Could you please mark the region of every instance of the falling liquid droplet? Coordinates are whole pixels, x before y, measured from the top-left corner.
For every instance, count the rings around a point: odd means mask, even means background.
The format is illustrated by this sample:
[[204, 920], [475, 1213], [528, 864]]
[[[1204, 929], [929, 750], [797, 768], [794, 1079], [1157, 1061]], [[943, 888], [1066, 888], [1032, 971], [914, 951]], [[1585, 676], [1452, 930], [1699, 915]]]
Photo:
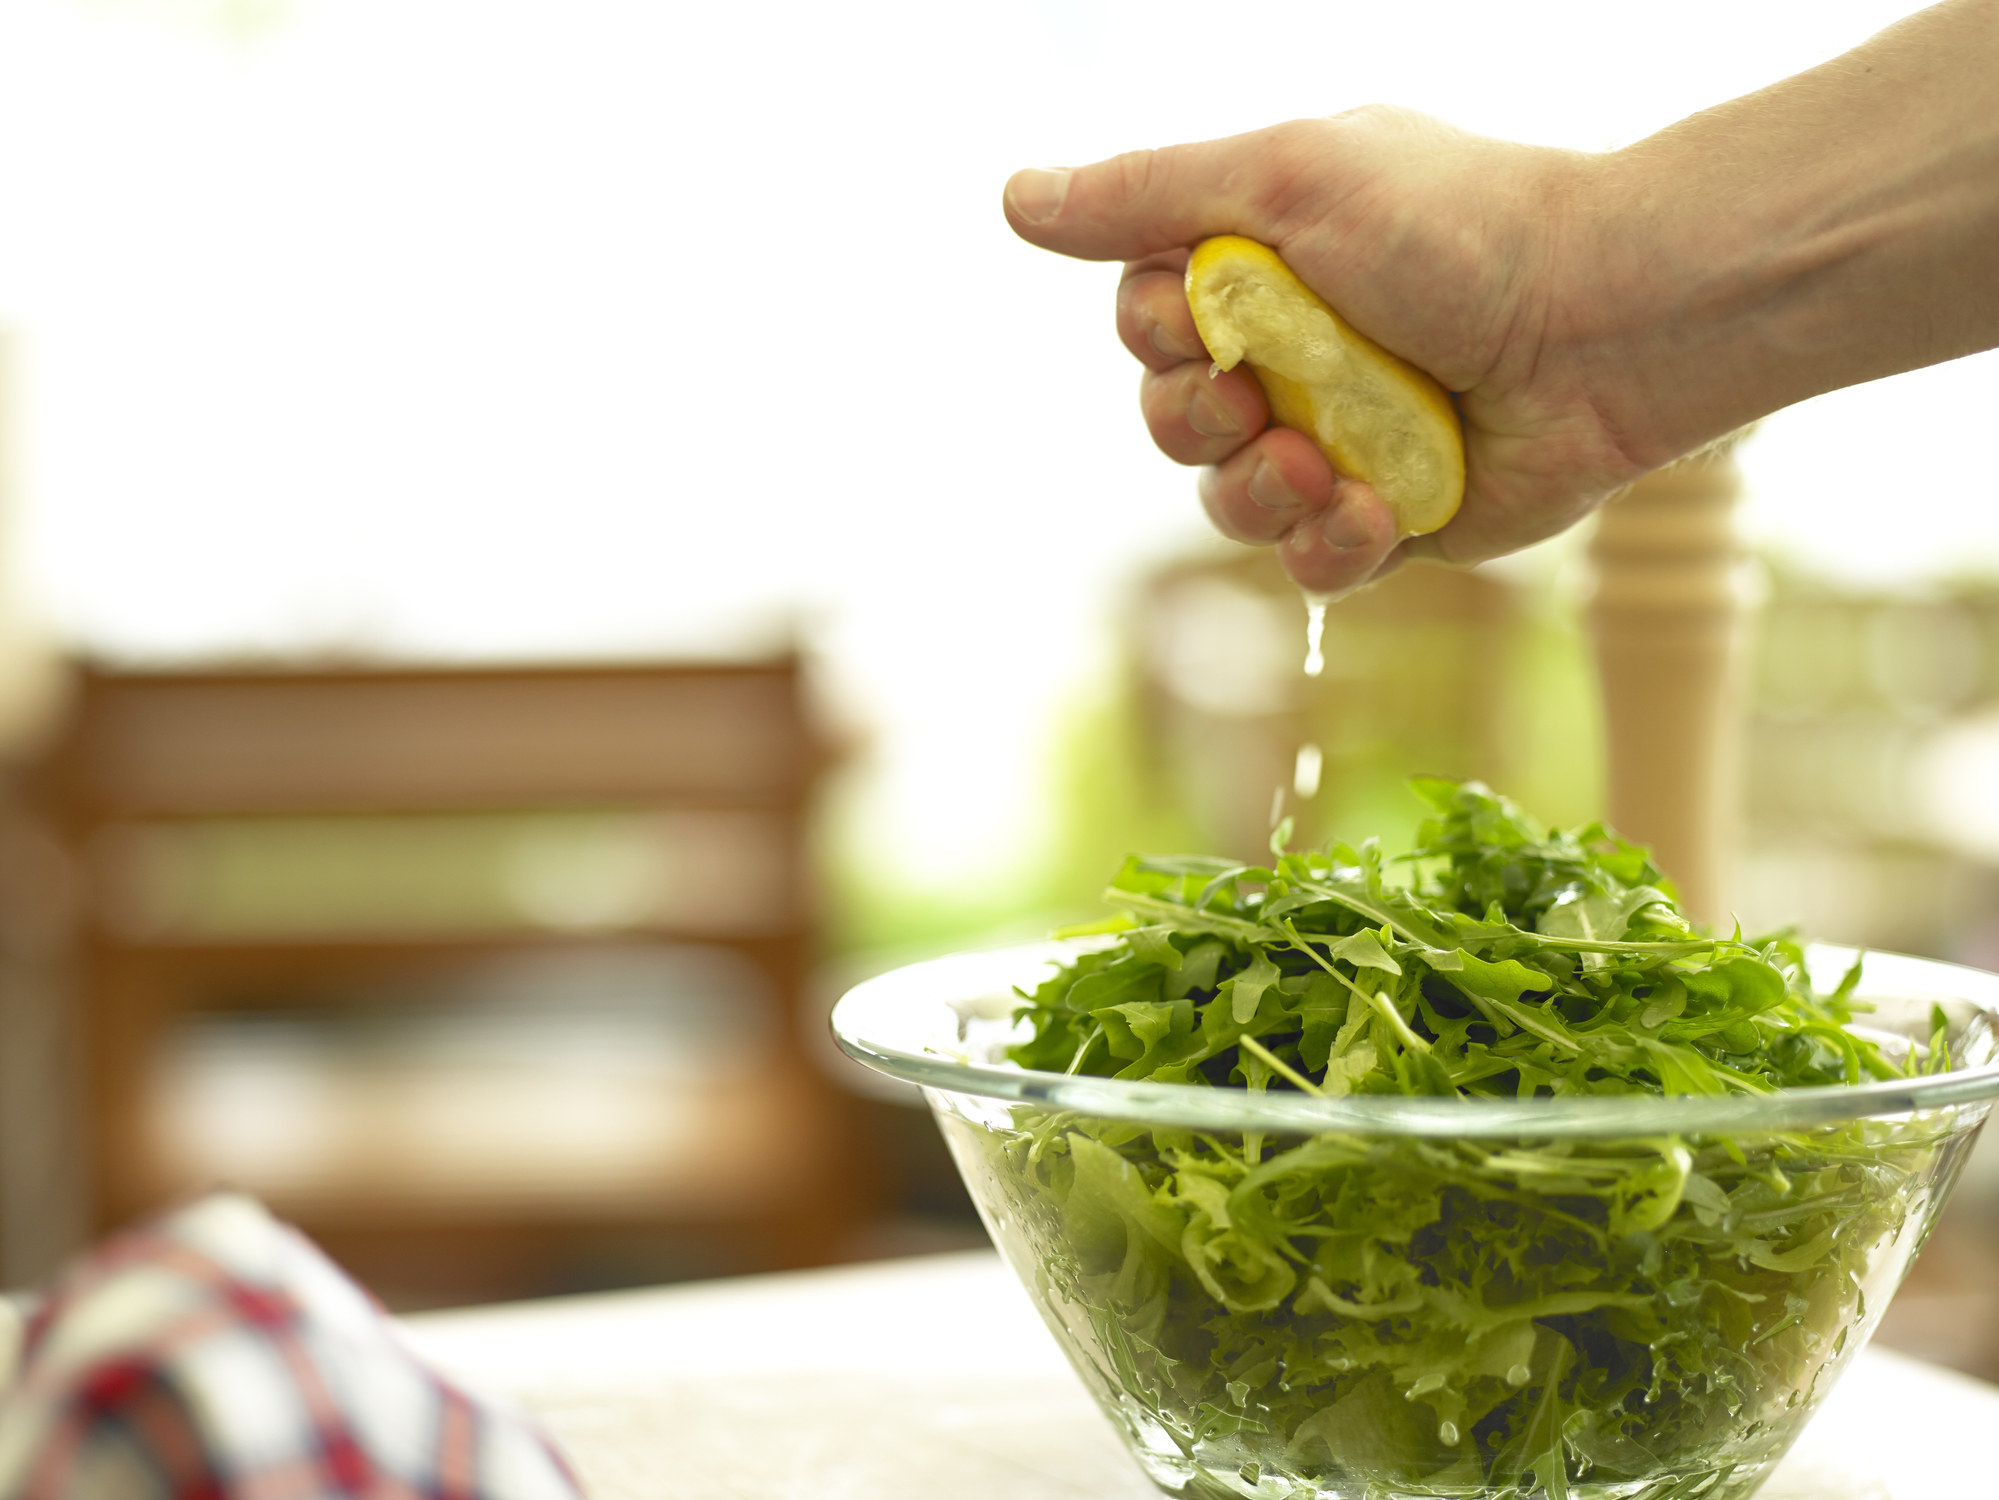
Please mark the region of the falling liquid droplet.
[[1438, 1432], [1439, 1441], [1446, 1447], [1453, 1447], [1457, 1445], [1460, 1439], [1460, 1431], [1454, 1423], [1447, 1420], [1440, 1423]]
[[[1305, 674], [1308, 678], [1317, 678], [1323, 673], [1325, 665], [1323, 646], [1326, 609], [1331, 597], [1307, 592], [1304, 597], [1307, 607]], [[1291, 790], [1301, 802], [1311, 801], [1320, 790], [1323, 768], [1323, 753], [1315, 743], [1307, 742], [1296, 751]], [[1270, 821], [1274, 831], [1279, 827], [1287, 791], [1281, 784], [1275, 790]]]
[[1304, 662], [1305, 676], [1316, 678], [1322, 674], [1325, 666], [1323, 642], [1327, 601], [1323, 598], [1308, 596], [1308, 613], [1306, 631], [1306, 654]]
[[1293, 791], [1301, 801], [1314, 798], [1319, 790], [1323, 766], [1323, 755], [1321, 749], [1314, 743], [1307, 742], [1298, 749], [1294, 766]]

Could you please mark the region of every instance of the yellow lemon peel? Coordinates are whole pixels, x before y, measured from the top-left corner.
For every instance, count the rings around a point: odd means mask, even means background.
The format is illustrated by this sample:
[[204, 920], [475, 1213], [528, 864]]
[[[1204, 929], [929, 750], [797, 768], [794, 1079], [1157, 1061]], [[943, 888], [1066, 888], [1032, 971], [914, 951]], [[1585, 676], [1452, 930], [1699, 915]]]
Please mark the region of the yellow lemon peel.
[[1401, 537], [1435, 531], [1455, 514], [1465, 490], [1462, 425], [1448, 392], [1433, 378], [1356, 331], [1293, 272], [1273, 249], [1238, 235], [1207, 239], [1194, 249], [1186, 272], [1186, 292], [1197, 330], [1219, 370], [1246, 363], [1264, 391], [1273, 421], [1311, 437], [1339, 473], [1368, 483], [1395, 515]]

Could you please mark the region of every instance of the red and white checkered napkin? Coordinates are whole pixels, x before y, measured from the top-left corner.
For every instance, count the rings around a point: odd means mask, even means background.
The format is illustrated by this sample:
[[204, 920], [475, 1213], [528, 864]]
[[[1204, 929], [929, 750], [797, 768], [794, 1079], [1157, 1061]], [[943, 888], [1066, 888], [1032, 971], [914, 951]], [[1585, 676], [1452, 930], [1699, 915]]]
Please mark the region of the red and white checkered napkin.
[[107, 1242], [69, 1267], [27, 1325], [17, 1367], [0, 1403], [0, 1496], [16, 1500], [575, 1500], [580, 1493], [558, 1454], [525, 1418], [462, 1393], [415, 1359], [376, 1304], [305, 1239], [244, 1197], [218, 1194]]

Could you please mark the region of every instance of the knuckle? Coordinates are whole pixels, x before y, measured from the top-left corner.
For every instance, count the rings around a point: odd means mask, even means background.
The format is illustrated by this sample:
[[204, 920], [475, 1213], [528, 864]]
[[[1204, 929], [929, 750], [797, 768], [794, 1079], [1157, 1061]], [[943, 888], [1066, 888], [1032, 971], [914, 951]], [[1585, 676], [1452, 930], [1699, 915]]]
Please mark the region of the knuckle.
[[1117, 202], [1129, 202], [1150, 199], [1159, 189], [1162, 172], [1160, 161], [1162, 153], [1152, 149], [1141, 149], [1119, 154], [1104, 164], [1111, 191]]
[[1156, 319], [1163, 302], [1162, 293], [1168, 291], [1177, 294], [1179, 290], [1178, 278], [1158, 273], [1148, 273], [1122, 282], [1118, 291], [1118, 304], [1120, 313], [1138, 320]]
[[1146, 353], [1147, 337], [1145, 333], [1142, 300], [1142, 290], [1135, 282], [1127, 281], [1119, 286], [1115, 303], [1115, 324], [1119, 338], [1131, 353], [1143, 359]]
[[1204, 511], [1213, 527], [1229, 540], [1252, 545], [1267, 545], [1275, 541], [1279, 533], [1274, 531], [1256, 515], [1245, 500], [1240, 483], [1224, 467], [1211, 467], [1203, 471], [1201, 490]]
[[1186, 425], [1184, 415], [1185, 397], [1173, 388], [1170, 377], [1148, 370], [1141, 380], [1139, 398], [1141, 415], [1155, 444], [1170, 457], [1180, 460], [1192, 436]]
[[1217, 462], [1243, 445], [1242, 436], [1215, 436], [1202, 432], [1190, 419], [1190, 408], [1194, 395], [1189, 376], [1201, 374], [1192, 366], [1182, 364], [1165, 370], [1147, 370], [1140, 381], [1140, 411], [1156, 446], [1167, 456], [1180, 464], [1193, 465]]
[[1254, 155], [1254, 172], [1236, 185], [1256, 213], [1275, 227], [1280, 237], [1289, 229], [1318, 215], [1327, 186], [1327, 164], [1338, 161], [1341, 147], [1336, 120], [1302, 119], [1279, 124], [1262, 133], [1260, 148]]
[[1434, 117], [1406, 106], [1375, 102], [1337, 113], [1319, 122], [1356, 141], [1428, 135], [1447, 128]]

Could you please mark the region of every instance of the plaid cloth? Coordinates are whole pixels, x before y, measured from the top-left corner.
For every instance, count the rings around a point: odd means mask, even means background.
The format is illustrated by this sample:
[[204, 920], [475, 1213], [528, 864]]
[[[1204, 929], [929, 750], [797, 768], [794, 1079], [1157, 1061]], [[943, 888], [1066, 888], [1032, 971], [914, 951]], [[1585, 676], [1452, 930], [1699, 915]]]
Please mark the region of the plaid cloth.
[[414, 1359], [373, 1300], [302, 1237], [244, 1197], [218, 1194], [107, 1242], [70, 1267], [26, 1324], [15, 1372], [0, 1401], [0, 1498], [22, 1500], [575, 1500], [580, 1493], [558, 1453], [524, 1418], [464, 1394]]

